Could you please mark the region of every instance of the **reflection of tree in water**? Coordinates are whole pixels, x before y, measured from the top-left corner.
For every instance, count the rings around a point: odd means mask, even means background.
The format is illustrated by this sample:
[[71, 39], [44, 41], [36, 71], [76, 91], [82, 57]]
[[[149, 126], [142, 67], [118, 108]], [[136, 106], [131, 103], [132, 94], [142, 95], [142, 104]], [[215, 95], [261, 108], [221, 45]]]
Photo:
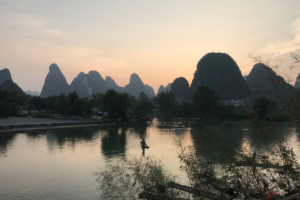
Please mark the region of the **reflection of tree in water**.
[[26, 134], [27, 138], [34, 140], [39, 138], [45, 136], [46, 132], [45, 130], [38, 130], [40, 131], [35, 131], [27, 132]]
[[196, 152], [199, 154], [206, 157], [211, 160], [229, 159], [229, 157], [235, 156], [237, 152], [239, 152], [241, 147], [244, 135], [243, 130], [243, 123], [233, 123], [223, 124], [216, 122], [217, 123], [204, 124], [196, 123], [191, 125], [191, 137], [193, 141]]
[[15, 133], [2, 133], [0, 136], [0, 157], [1, 157], [5, 156], [8, 150], [9, 146], [11, 146], [15, 139], [16, 135]]
[[106, 135], [102, 137], [102, 151], [104, 155], [105, 156], [110, 157], [114, 154], [123, 155], [124, 157], [125, 153], [126, 137], [126, 129], [122, 128], [113, 127], [113, 128], [106, 129], [107, 133]]
[[141, 140], [144, 138], [146, 138], [147, 128], [147, 126], [142, 126], [138, 127], [134, 127], [133, 129], [134, 133], [136, 133]]
[[57, 146], [61, 148], [66, 144], [70, 145], [74, 148], [76, 143], [83, 142], [81, 141], [87, 142], [91, 142], [93, 139], [94, 135], [98, 133], [98, 129], [96, 128], [77, 128], [75, 129], [62, 129], [52, 130], [46, 131], [46, 136], [48, 145], [50, 150], [53, 150]]
[[248, 124], [248, 137], [251, 143], [251, 145], [254, 149], [256, 151], [265, 150], [271, 148], [274, 143], [279, 144], [284, 141], [285, 141], [285, 138], [289, 137], [294, 129], [292, 124], [282, 123], [276, 123], [264, 122], [263, 124], [259, 123]]

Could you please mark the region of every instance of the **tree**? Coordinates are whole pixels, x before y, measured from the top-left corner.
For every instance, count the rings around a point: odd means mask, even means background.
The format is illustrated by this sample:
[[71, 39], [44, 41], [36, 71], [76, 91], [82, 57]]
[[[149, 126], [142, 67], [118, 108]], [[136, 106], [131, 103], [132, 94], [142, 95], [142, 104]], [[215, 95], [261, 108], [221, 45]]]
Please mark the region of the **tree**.
[[203, 84], [197, 88], [194, 94], [191, 95], [192, 103], [190, 111], [193, 116], [201, 117], [202, 116], [210, 115], [216, 112], [218, 108], [218, 101], [219, 97], [216, 93], [215, 90]]
[[47, 105], [47, 103], [46, 99], [43, 98], [38, 96], [32, 96], [29, 100], [29, 104], [33, 104], [37, 110], [39, 110], [46, 109]]
[[177, 103], [176, 100], [174, 92], [170, 91], [166, 91], [158, 94], [157, 97], [154, 97], [154, 102], [156, 102], [158, 106], [158, 109], [161, 114], [162, 115], [166, 116], [167, 115], [173, 115], [174, 113], [174, 109]]
[[97, 94], [92, 94], [92, 97], [91, 102], [92, 102], [94, 107], [99, 107], [101, 110], [103, 107], [103, 102], [104, 94], [100, 93], [95, 93]]
[[272, 117], [272, 116], [274, 117], [276, 113], [276, 103], [270, 99], [269, 99], [265, 97], [262, 97], [255, 100], [253, 105], [253, 109], [257, 114], [259, 118]]
[[82, 116], [84, 111], [85, 99], [83, 98], [79, 98], [81, 99], [76, 99], [74, 103], [73, 110], [74, 114], [80, 116]]
[[176, 113], [177, 117], [184, 118], [190, 118], [191, 115], [190, 112], [191, 103], [187, 102], [183, 102], [183, 103], [177, 105], [176, 108]]
[[56, 111], [63, 115], [65, 115], [67, 108], [68, 110], [69, 100], [67, 96], [66, 97], [64, 93], [61, 93], [58, 97], [57, 101], [55, 103], [55, 107]]
[[53, 113], [55, 109], [55, 104], [58, 99], [58, 96], [50, 96], [46, 98], [47, 104], [47, 109], [52, 111]]
[[75, 102], [79, 97], [79, 96], [75, 90], [73, 92], [68, 94], [69, 102], [69, 106], [72, 107], [73, 107]]
[[126, 93], [119, 93], [112, 89], [111, 89], [107, 91], [106, 92], [103, 99], [103, 110], [108, 112], [108, 115], [111, 120], [121, 119], [126, 120], [127, 116], [128, 100], [128, 94]]
[[0, 90], [0, 116], [4, 116], [11, 115], [15, 114], [17, 110], [16, 105], [11, 93], [7, 91], [4, 91]]
[[93, 105], [91, 101], [85, 101], [84, 106], [84, 113], [89, 116], [93, 113], [92, 108], [93, 110]]
[[154, 107], [152, 103], [149, 102], [151, 101], [144, 99], [143, 99], [139, 101], [137, 109], [137, 112], [140, 120], [144, 122], [147, 120], [148, 116], [152, 111], [152, 110]]

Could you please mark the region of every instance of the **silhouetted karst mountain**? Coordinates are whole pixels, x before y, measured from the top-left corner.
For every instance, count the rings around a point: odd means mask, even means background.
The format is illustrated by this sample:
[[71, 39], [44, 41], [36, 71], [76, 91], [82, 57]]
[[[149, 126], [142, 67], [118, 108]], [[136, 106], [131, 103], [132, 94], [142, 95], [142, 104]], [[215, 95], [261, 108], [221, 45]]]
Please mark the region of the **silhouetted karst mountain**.
[[34, 96], [40, 96], [40, 93], [36, 91], [32, 91], [28, 90], [29, 91], [25, 91], [26, 94]]
[[75, 91], [74, 90], [82, 97], [90, 97], [95, 93], [105, 93], [107, 89], [107, 87], [103, 79], [100, 74], [96, 71], [90, 71], [89, 74], [86, 74], [82, 72], [75, 78], [74, 79], [71, 84], [71, 91]]
[[140, 93], [140, 92], [144, 92], [148, 97], [150, 96], [148, 90], [147, 90], [139, 76], [137, 74], [133, 73], [130, 77], [130, 83], [124, 87], [124, 92], [125, 92], [132, 96], [135, 96], [135, 98], [138, 98]]
[[259, 64], [255, 64], [250, 73], [248, 76], [247, 80], [246, 80], [251, 89], [252, 93], [252, 97], [253, 99], [264, 96], [273, 100], [277, 102], [280, 102], [291, 95], [295, 91], [294, 87], [287, 83], [285, 81], [281, 76], [277, 76], [277, 74], [270, 68], [264, 65], [265, 64], [257, 63]]
[[74, 78], [71, 84], [71, 91], [76, 91], [79, 96], [82, 97], [89, 97], [93, 94], [92, 90], [90, 77], [86, 74], [82, 72], [80, 72], [77, 77]]
[[11, 75], [10, 71], [6, 68], [1, 70], [0, 71], [0, 85], [5, 82], [8, 81], [12, 81]]
[[0, 90], [3, 90], [11, 92], [15, 92], [20, 95], [24, 95], [25, 93], [23, 91], [17, 84], [10, 80], [9, 80], [5, 82], [0, 85]]
[[165, 88], [162, 84], [159, 88], [157, 94], [161, 93], [162, 92], [170, 91], [171, 89], [171, 83], [169, 83]]
[[93, 87], [92, 85], [93, 93], [105, 93], [107, 91], [107, 87], [104, 81], [104, 80], [100, 74], [96, 71], [90, 71], [89, 74], [88, 74], [91, 79], [95, 85]]
[[150, 86], [146, 84], [145, 86], [147, 90], [149, 95], [150, 95], [149, 98], [152, 98], [156, 96], [153, 88]]
[[217, 94], [219, 94], [221, 100], [242, 99], [247, 97], [250, 93], [250, 89], [243, 77], [239, 68], [235, 62], [228, 54], [222, 53], [208, 53], [200, 59], [197, 65], [197, 69], [194, 75], [194, 78], [191, 85], [191, 93], [195, 92], [196, 88], [202, 84], [202, 83], [212, 88], [215, 88]]
[[51, 96], [58, 95], [62, 93], [67, 94], [70, 92], [70, 87], [66, 80], [66, 79], [62, 73], [59, 68], [56, 64], [51, 64], [49, 68], [49, 72], [46, 77], [40, 96], [42, 97], [46, 97]]
[[107, 89], [113, 89], [118, 92], [122, 93], [124, 89], [123, 88], [123, 87], [118, 86], [112, 78], [108, 76], [106, 76], [105, 81], [105, 83], [107, 87]]
[[300, 73], [299, 73], [296, 79], [295, 86], [293, 86], [297, 89], [299, 89], [300, 87]]
[[183, 77], [178, 77], [180, 78], [176, 78], [171, 85], [171, 89], [175, 94], [176, 98], [180, 101], [183, 101], [188, 99], [189, 97], [189, 84], [187, 80]]

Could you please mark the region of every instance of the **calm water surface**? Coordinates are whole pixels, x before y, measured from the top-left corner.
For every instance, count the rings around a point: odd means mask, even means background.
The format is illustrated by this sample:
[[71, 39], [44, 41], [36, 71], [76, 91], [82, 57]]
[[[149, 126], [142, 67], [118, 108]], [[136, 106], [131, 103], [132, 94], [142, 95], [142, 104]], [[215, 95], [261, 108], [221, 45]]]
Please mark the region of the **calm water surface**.
[[[92, 173], [96, 171], [100, 168], [104, 168], [109, 163], [113, 163], [122, 164], [125, 158], [129, 158], [133, 156], [143, 157], [139, 143], [144, 136], [150, 148], [145, 151], [145, 156], [152, 156], [161, 159], [166, 168], [172, 173], [178, 175], [180, 183], [185, 183], [187, 180], [184, 173], [179, 170], [180, 164], [178, 158], [179, 149], [178, 142], [179, 139], [184, 145], [191, 145], [197, 148], [206, 146], [212, 154], [217, 145], [210, 141], [201, 134], [201, 126], [196, 123], [184, 128], [172, 128], [154, 123], [153, 125], [145, 127], [129, 128], [91, 128], [56, 130], [51, 130], [39, 132], [31, 132], [14, 134], [10, 133], [0, 135], [0, 199], [11, 200], [26, 199], [48, 199], [46, 200], [69, 199], [75, 200], [84, 199], [98, 199], [100, 194], [97, 190], [97, 184], [95, 181], [95, 177]], [[246, 123], [238, 122], [225, 124], [217, 123], [213, 125], [222, 130], [224, 134], [228, 134], [229, 138], [225, 143], [231, 144], [233, 148], [244, 148], [250, 151], [256, 148], [257, 144], [263, 144], [268, 141], [259, 134], [252, 125]], [[277, 132], [273, 134], [284, 134], [288, 133], [296, 152], [300, 152], [299, 134], [300, 126], [295, 124], [285, 123], [275, 124]]]

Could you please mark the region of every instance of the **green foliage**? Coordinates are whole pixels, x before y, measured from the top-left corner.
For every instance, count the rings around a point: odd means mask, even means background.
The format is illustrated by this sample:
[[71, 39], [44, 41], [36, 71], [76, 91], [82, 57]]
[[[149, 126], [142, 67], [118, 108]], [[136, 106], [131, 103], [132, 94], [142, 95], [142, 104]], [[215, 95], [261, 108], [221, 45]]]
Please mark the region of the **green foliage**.
[[175, 109], [176, 111], [176, 116], [182, 118], [190, 118], [191, 115], [190, 112], [191, 103], [189, 102], [184, 102], [182, 103], [177, 105]]
[[69, 106], [72, 107], [73, 107], [76, 100], [79, 99], [79, 96], [75, 90], [74, 91], [74, 92], [68, 94], [69, 102]]
[[29, 103], [27, 104], [32, 104], [31, 106], [31, 108], [33, 104], [34, 106], [37, 110], [39, 110], [46, 109], [47, 105], [47, 100], [41, 97], [37, 96], [32, 96], [31, 98], [30, 96]]
[[149, 101], [145, 99], [143, 99], [139, 101], [137, 108], [137, 113], [139, 117], [140, 120], [144, 122], [147, 121], [147, 116], [151, 113], [153, 108], [154, 108], [153, 104]]
[[15, 102], [13, 96], [10, 92], [6, 91], [4, 91], [0, 90], [0, 116], [4, 116], [11, 115], [15, 114], [17, 111], [16, 103]]
[[198, 117], [215, 114], [218, 108], [218, 100], [219, 98], [214, 89], [202, 84], [202, 85], [197, 88], [194, 94], [191, 95], [192, 103], [190, 110], [192, 115], [193, 116]]
[[99, 107], [101, 110], [103, 107], [103, 102], [104, 94], [98, 93], [94, 94], [92, 96], [91, 102], [92, 102], [94, 107]]
[[180, 191], [167, 187], [167, 183], [171, 181], [175, 181], [176, 177], [167, 172], [164, 168], [160, 161], [150, 157], [144, 158], [134, 158], [130, 160], [126, 160], [122, 165], [117, 164], [117, 165], [112, 164], [107, 166], [105, 169], [95, 172], [96, 180], [99, 183], [98, 190], [101, 191], [101, 195], [103, 199], [112, 200], [139, 200], [137, 194], [143, 191], [147, 193], [150, 193], [156, 197], [155, 199], [162, 200], [168, 199], [173, 197], [177, 197], [183, 195]]
[[262, 97], [255, 100], [253, 105], [253, 109], [257, 114], [259, 118], [274, 117], [276, 113], [276, 103], [270, 99], [269, 99], [265, 97]]
[[233, 105], [227, 104], [229, 105], [219, 104], [219, 116], [224, 119], [244, 119], [248, 117], [248, 115], [247, 110], [245, 106], [240, 106], [236, 107]]
[[59, 113], [63, 115], [65, 115], [67, 108], [68, 110], [69, 100], [67, 96], [64, 95], [66, 94], [61, 93], [58, 97], [57, 101], [55, 103], [55, 110]]
[[128, 94], [126, 93], [119, 93], [112, 89], [111, 89], [107, 91], [106, 92], [103, 98], [103, 110], [108, 112], [108, 115], [111, 120], [121, 119], [126, 120], [127, 110], [129, 104], [128, 101]]
[[74, 114], [78, 116], [79, 116], [83, 115], [85, 102], [85, 99], [81, 98], [80, 99], [76, 99], [74, 103], [73, 110]]
[[93, 105], [91, 101], [85, 101], [84, 106], [84, 113], [89, 116], [93, 113], [92, 108], [93, 110]]
[[158, 94], [157, 97], [154, 97], [154, 102], [156, 102], [158, 106], [158, 109], [161, 115], [165, 116], [169, 115], [173, 115], [174, 114], [174, 110], [177, 103], [176, 100], [174, 92], [170, 91], [166, 91]]

